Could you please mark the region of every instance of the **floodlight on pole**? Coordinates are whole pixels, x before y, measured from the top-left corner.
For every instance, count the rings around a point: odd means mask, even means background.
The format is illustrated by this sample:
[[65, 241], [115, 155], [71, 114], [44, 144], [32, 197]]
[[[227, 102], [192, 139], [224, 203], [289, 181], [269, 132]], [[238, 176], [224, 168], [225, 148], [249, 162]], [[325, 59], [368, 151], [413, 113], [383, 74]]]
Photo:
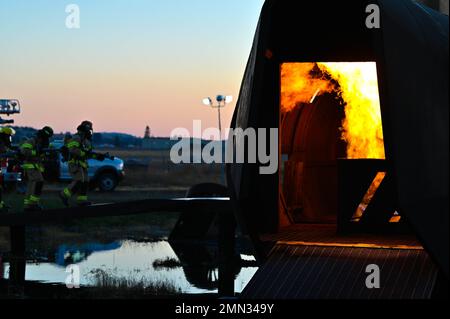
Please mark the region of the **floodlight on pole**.
[[207, 106], [209, 106], [218, 110], [218, 114], [219, 130], [222, 137], [221, 111], [221, 108], [224, 108], [225, 106], [233, 101], [233, 96], [217, 95], [215, 101], [216, 99], [216, 104], [214, 104], [213, 100], [209, 97], [203, 99], [203, 104]]
[[[8, 116], [8, 117], [15, 114], [20, 114], [21, 112], [20, 102], [18, 100], [14, 99], [0, 99], [0, 114], [3, 114]], [[14, 120], [10, 119], [6, 120], [0, 117], [0, 125], [9, 124], [13, 124]]]

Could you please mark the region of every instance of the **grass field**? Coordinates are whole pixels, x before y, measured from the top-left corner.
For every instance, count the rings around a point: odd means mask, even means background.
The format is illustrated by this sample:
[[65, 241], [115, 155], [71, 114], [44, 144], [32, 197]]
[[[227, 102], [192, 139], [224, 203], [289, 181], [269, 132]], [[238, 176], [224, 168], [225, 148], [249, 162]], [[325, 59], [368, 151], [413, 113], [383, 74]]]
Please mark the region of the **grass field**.
[[[211, 165], [205, 164], [175, 164], [170, 161], [170, 151], [164, 151], [136, 150], [106, 149], [100, 152], [107, 152], [124, 160], [126, 177], [121, 185], [125, 186], [142, 187], [155, 187], [176, 188], [182, 187], [186, 189], [193, 185], [201, 183], [224, 183], [224, 169], [222, 165], [216, 164]], [[141, 165], [126, 165], [131, 161], [137, 162]]]

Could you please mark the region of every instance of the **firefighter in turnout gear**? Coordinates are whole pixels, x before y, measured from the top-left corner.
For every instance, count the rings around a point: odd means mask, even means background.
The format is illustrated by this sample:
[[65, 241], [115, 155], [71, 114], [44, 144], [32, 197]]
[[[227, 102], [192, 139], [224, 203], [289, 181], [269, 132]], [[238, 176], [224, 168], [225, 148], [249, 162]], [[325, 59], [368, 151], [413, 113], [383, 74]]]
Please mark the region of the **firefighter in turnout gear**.
[[101, 161], [105, 159], [102, 155], [96, 154], [94, 155], [92, 146], [93, 128], [93, 124], [88, 121], [84, 121], [77, 129], [77, 133], [70, 138], [66, 139], [65, 146], [68, 150], [68, 161], [69, 171], [72, 177], [72, 183], [60, 193], [60, 197], [64, 204], [64, 205], [69, 206], [69, 202], [72, 197], [76, 197], [76, 202], [78, 206], [88, 206], [92, 204], [88, 201], [89, 178], [88, 175], [88, 159], [96, 159]]
[[[8, 156], [7, 154], [11, 151], [12, 143], [12, 138], [15, 134], [15, 130], [9, 127], [1, 127], [0, 130], [0, 155], [3, 156]], [[0, 213], [3, 212], [7, 212], [8, 208], [5, 204], [3, 200], [3, 179], [1, 179], [0, 184]], [[0, 177], [2, 173], [0, 169]]]
[[42, 210], [40, 203], [40, 196], [41, 196], [44, 184], [44, 179], [43, 175], [44, 169], [43, 162], [45, 155], [44, 149], [48, 149], [50, 143], [50, 139], [53, 135], [53, 129], [47, 126], [38, 131], [34, 137], [26, 141], [20, 145], [20, 152], [23, 159], [23, 163], [22, 167], [24, 171], [27, 182], [27, 189], [24, 201], [24, 205], [25, 211], [38, 211]]

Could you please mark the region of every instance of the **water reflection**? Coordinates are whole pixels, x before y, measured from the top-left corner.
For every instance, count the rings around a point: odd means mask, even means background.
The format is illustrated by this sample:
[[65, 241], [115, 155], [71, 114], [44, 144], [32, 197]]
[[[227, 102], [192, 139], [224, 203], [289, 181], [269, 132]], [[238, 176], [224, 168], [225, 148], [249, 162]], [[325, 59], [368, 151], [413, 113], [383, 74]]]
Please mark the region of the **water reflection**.
[[121, 243], [117, 242], [114, 242], [109, 244], [89, 243], [84, 245], [78, 246], [63, 245], [59, 246], [55, 254], [55, 263], [60, 266], [66, 266], [72, 264], [79, 264], [85, 260], [94, 253], [118, 250], [121, 246]]
[[[79, 265], [81, 286], [87, 287], [96, 285], [95, 274], [101, 271], [116, 278], [126, 278], [135, 281], [155, 283], [167, 283], [171, 284], [184, 293], [206, 293], [217, 292], [218, 284], [218, 254], [217, 247], [213, 245], [199, 245], [176, 243], [170, 243], [166, 241], [154, 242], [139, 242], [126, 240], [109, 243], [91, 243], [79, 245], [61, 245], [52, 252], [42, 252], [39, 257], [39, 252], [34, 254], [37, 261], [27, 261], [26, 270], [26, 280], [47, 283], [56, 283], [65, 284], [67, 276], [66, 266], [72, 264]], [[250, 256], [236, 255], [235, 280], [236, 292], [241, 292], [253, 276], [257, 269], [248, 262], [254, 259]], [[4, 263], [4, 269], [0, 275], [9, 278], [9, 263]], [[154, 266], [165, 260], [174, 261], [171, 267]]]
[[[190, 284], [199, 289], [208, 290], [214, 290], [218, 288], [218, 252], [215, 246], [194, 246], [183, 243], [172, 243], [171, 245], [179, 260], [181, 261], [184, 273]], [[236, 261], [237, 267], [234, 268], [235, 281], [241, 271], [241, 259], [239, 254]]]

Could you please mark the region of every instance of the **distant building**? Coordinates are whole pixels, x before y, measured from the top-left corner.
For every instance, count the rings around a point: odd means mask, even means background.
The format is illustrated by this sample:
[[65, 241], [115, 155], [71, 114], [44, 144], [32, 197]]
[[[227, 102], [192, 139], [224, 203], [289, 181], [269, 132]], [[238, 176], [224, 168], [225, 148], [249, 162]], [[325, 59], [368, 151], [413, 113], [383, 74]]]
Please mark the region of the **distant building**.
[[151, 131], [149, 126], [147, 126], [145, 130], [144, 136], [144, 140], [152, 138], [151, 137]]

